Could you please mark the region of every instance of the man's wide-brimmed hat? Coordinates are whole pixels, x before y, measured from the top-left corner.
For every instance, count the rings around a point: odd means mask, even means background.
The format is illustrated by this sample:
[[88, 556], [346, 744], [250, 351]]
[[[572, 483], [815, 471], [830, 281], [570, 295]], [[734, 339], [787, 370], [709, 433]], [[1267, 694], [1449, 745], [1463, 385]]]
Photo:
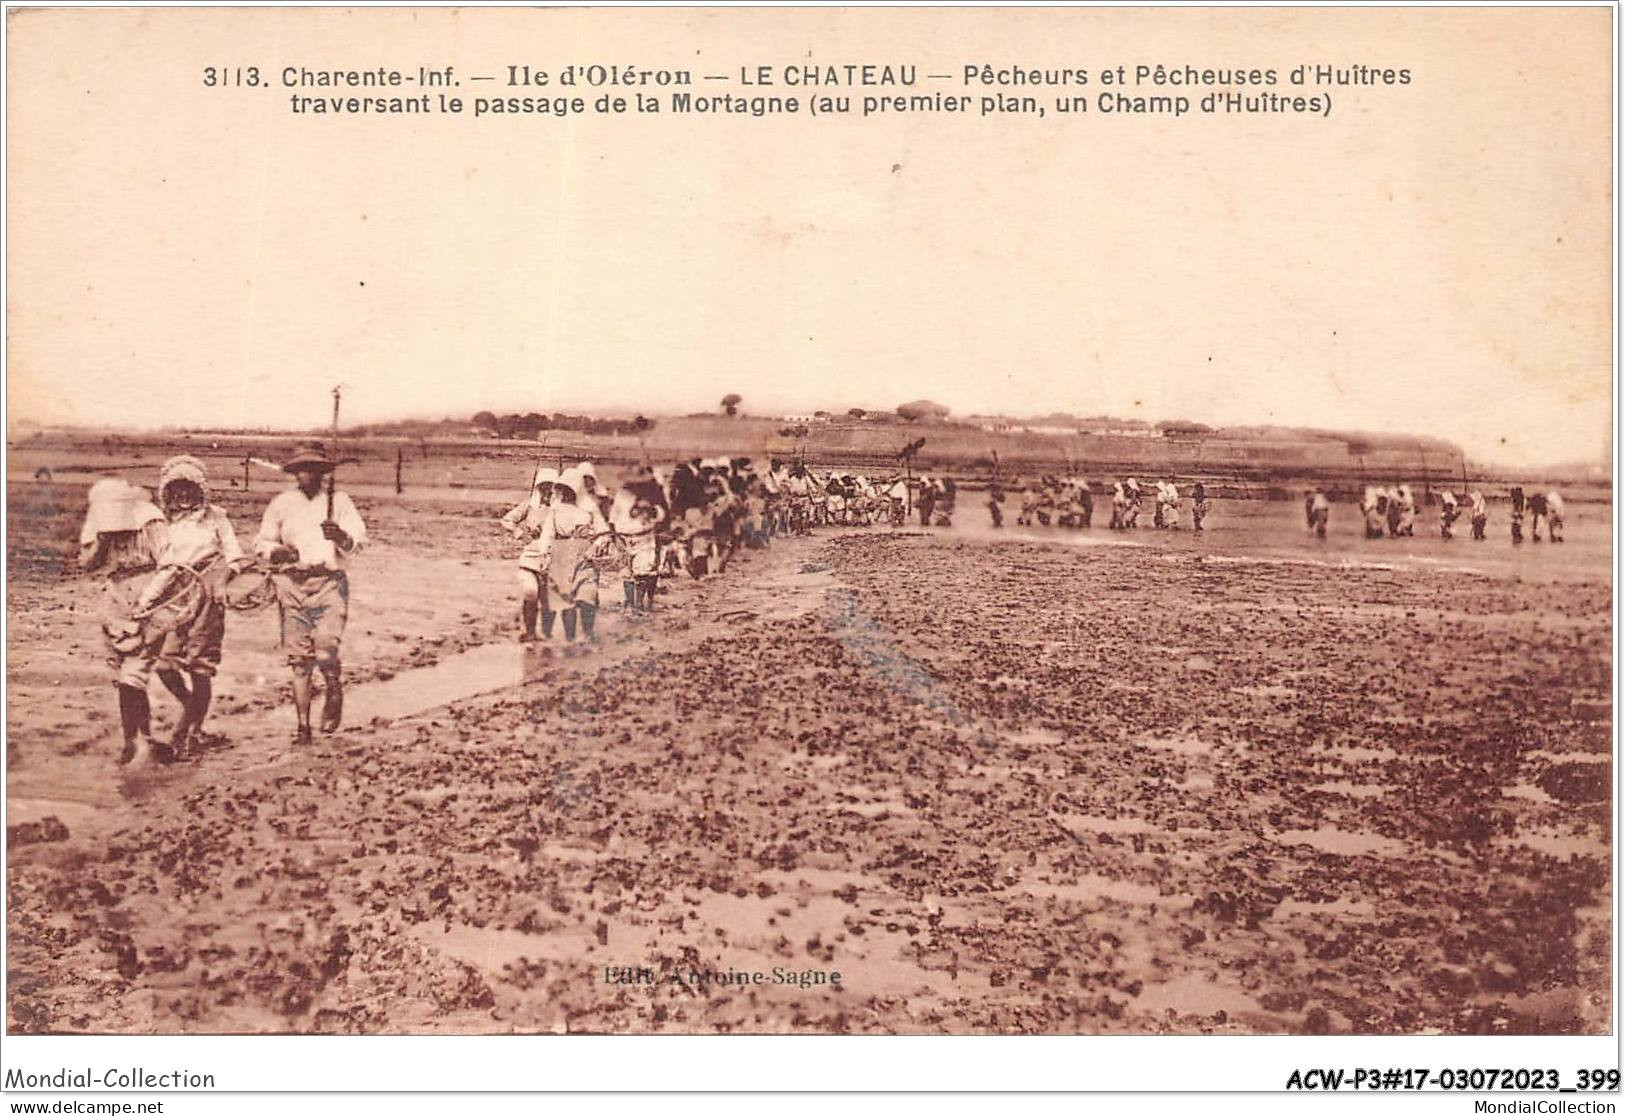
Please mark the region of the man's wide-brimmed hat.
[[305, 469], [321, 471], [334, 469], [334, 463], [328, 455], [324, 446], [318, 442], [300, 443], [292, 456], [283, 466], [283, 471], [290, 473]]

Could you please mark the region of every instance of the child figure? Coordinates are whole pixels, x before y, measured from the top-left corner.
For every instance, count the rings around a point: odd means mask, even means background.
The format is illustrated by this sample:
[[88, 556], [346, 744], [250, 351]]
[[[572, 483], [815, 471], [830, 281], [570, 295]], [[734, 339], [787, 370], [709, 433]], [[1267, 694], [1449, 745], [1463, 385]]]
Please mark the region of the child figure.
[[662, 517], [660, 507], [639, 499], [632, 507], [632, 517], [637, 526], [637, 531], [629, 536], [630, 570], [634, 584], [634, 607], [638, 612], [651, 613], [658, 588], [658, 551], [656, 536]]

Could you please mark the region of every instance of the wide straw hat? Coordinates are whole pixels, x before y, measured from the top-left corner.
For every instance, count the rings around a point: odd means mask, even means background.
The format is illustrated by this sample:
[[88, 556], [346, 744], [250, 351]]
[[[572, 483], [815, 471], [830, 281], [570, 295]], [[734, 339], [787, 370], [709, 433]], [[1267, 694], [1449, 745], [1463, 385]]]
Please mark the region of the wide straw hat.
[[88, 493], [89, 508], [81, 536], [81, 543], [94, 541], [98, 534], [135, 531], [155, 520], [163, 518], [163, 514], [152, 502], [147, 490], [120, 478], [99, 480], [92, 485]]
[[331, 470], [334, 466], [324, 446], [317, 442], [301, 443], [293, 455], [283, 466], [283, 471], [291, 473], [304, 469], [312, 469], [320, 471]]

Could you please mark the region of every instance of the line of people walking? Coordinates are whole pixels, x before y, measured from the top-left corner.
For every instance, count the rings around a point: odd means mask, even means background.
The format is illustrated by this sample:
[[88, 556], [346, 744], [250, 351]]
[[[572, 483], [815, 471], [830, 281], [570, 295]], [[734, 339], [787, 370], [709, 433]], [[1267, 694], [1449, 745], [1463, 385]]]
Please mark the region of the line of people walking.
[[536, 465], [528, 494], [501, 517], [502, 527], [522, 546], [517, 560], [520, 595], [519, 640], [525, 644], [551, 640], [559, 628], [567, 644], [596, 642], [596, 622], [605, 580], [621, 579], [624, 614], [636, 620], [653, 610], [662, 578], [686, 574], [697, 580], [721, 575], [740, 549], [765, 548], [775, 536], [807, 534], [819, 526], [866, 526], [884, 521], [899, 525], [915, 510], [923, 526], [951, 526], [956, 492], [953, 480], [900, 475], [879, 481], [843, 470], [816, 471], [800, 462], [773, 460], [761, 469], [749, 457], [718, 457], [681, 461], [667, 471], [646, 465], [630, 470], [618, 487], [603, 485], [590, 461], [565, 469]]
[[[1026, 483], [1019, 477], [1012, 483], [1020, 499], [1016, 523], [1020, 526], [1057, 526], [1071, 528], [1090, 528], [1094, 519], [1095, 495], [1091, 482], [1081, 478], [1044, 475]], [[1110, 484], [1110, 530], [1130, 530], [1138, 528], [1142, 505], [1148, 494], [1134, 476]], [[1154, 482], [1149, 494], [1153, 502], [1152, 527], [1159, 529], [1182, 529], [1184, 498], [1177, 484], [1169, 479]], [[1202, 482], [1192, 485], [1190, 510], [1192, 531], [1202, 532], [1212, 506]], [[988, 505], [993, 527], [1002, 527], [1005, 491], [997, 481], [990, 487]]]
[[[1366, 486], [1359, 502], [1366, 539], [1413, 537], [1419, 506], [1411, 486], [1402, 483], [1391, 487]], [[1524, 542], [1524, 516], [1529, 515], [1532, 541], [1540, 541], [1543, 526], [1551, 542], [1564, 542], [1564, 500], [1556, 490], [1526, 496], [1523, 486], [1513, 486], [1508, 493], [1510, 534], [1513, 544]], [[1453, 539], [1456, 524], [1464, 513], [1468, 515], [1472, 540], [1486, 540], [1490, 506], [1480, 489], [1471, 489], [1461, 496], [1449, 488], [1437, 492], [1440, 537]], [[1321, 490], [1311, 489], [1305, 492], [1305, 515], [1308, 529], [1325, 538], [1329, 514], [1329, 501]]]
[[[342, 638], [348, 618], [350, 561], [367, 543], [367, 529], [352, 500], [334, 485], [335, 463], [320, 443], [306, 443], [282, 466], [294, 483], [266, 506], [251, 551], [242, 548], [228, 514], [212, 501], [206, 466], [190, 455], [171, 457], [159, 470], [156, 502], [147, 489], [119, 478], [94, 483], [79, 538], [80, 567], [101, 583], [102, 630], [124, 743], [119, 763], [173, 762], [199, 749], [230, 612], [276, 605], [279, 637], [290, 673], [296, 745], [310, 744], [316, 676], [321, 677], [321, 732], [337, 732], [343, 716]], [[722, 575], [740, 549], [764, 548], [777, 536], [806, 534], [821, 526], [902, 525], [916, 512], [923, 527], [951, 527], [957, 493], [952, 479], [898, 474], [881, 478], [776, 459], [761, 469], [746, 457], [695, 458], [664, 470], [636, 467], [614, 488], [602, 484], [591, 461], [562, 470], [536, 465], [526, 497], [501, 516], [501, 526], [519, 542], [520, 639], [594, 642], [603, 581], [620, 579], [626, 616], [637, 619], [653, 610], [663, 576], [709, 578]], [[1097, 496], [1089, 482], [1075, 477], [1046, 476], [1012, 483], [1021, 496], [1017, 524], [1089, 528]], [[1143, 500], [1152, 499], [1154, 528], [1180, 529], [1185, 499], [1174, 481], [1157, 481], [1147, 490], [1131, 476], [1110, 486], [1110, 528], [1135, 530]], [[1419, 506], [1409, 484], [1366, 488], [1360, 502], [1367, 538], [1413, 536]], [[1514, 485], [1508, 498], [1511, 540], [1522, 543], [1526, 516], [1532, 541], [1564, 539], [1564, 500], [1556, 490], [1530, 494]], [[1465, 513], [1475, 540], [1487, 538], [1488, 502], [1475, 490], [1439, 492], [1439, 532], [1447, 540]], [[180, 705], [170, 739], [154, 744], [148, 684], [155, 677]], [[1305, 525], [1320, 538], [1327, 534], [1331, 503], [1323, 491], [1305, 492]], [[1191, 528], [1201, 532], [1211, 507], [1203, 483], [1190, 492]], [[1004, 488], [995, 481], [987, 503], [994, 527], [1003, 525]]]

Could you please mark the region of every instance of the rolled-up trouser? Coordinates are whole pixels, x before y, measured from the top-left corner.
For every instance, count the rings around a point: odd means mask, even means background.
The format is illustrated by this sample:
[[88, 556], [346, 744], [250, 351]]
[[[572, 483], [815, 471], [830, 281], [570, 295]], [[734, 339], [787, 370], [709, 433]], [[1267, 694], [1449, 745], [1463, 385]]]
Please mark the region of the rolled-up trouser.
[[343, 571], [319, 570], [278, 574], [274, 576], [281, 619], [281, 638], [289, 665], [299, 671], [307, 672], [315, 665], [328, 672], [338, 667], [341, 640], [346, 625], [349, 594], [347, 576]]
[[524, 601], [537, 602], [545, 601], [545, 595], [543, 591], [542, 580], [545, 576], [545, 571], [536, 571], [521, 567], [518, 571], [518, 581]]

